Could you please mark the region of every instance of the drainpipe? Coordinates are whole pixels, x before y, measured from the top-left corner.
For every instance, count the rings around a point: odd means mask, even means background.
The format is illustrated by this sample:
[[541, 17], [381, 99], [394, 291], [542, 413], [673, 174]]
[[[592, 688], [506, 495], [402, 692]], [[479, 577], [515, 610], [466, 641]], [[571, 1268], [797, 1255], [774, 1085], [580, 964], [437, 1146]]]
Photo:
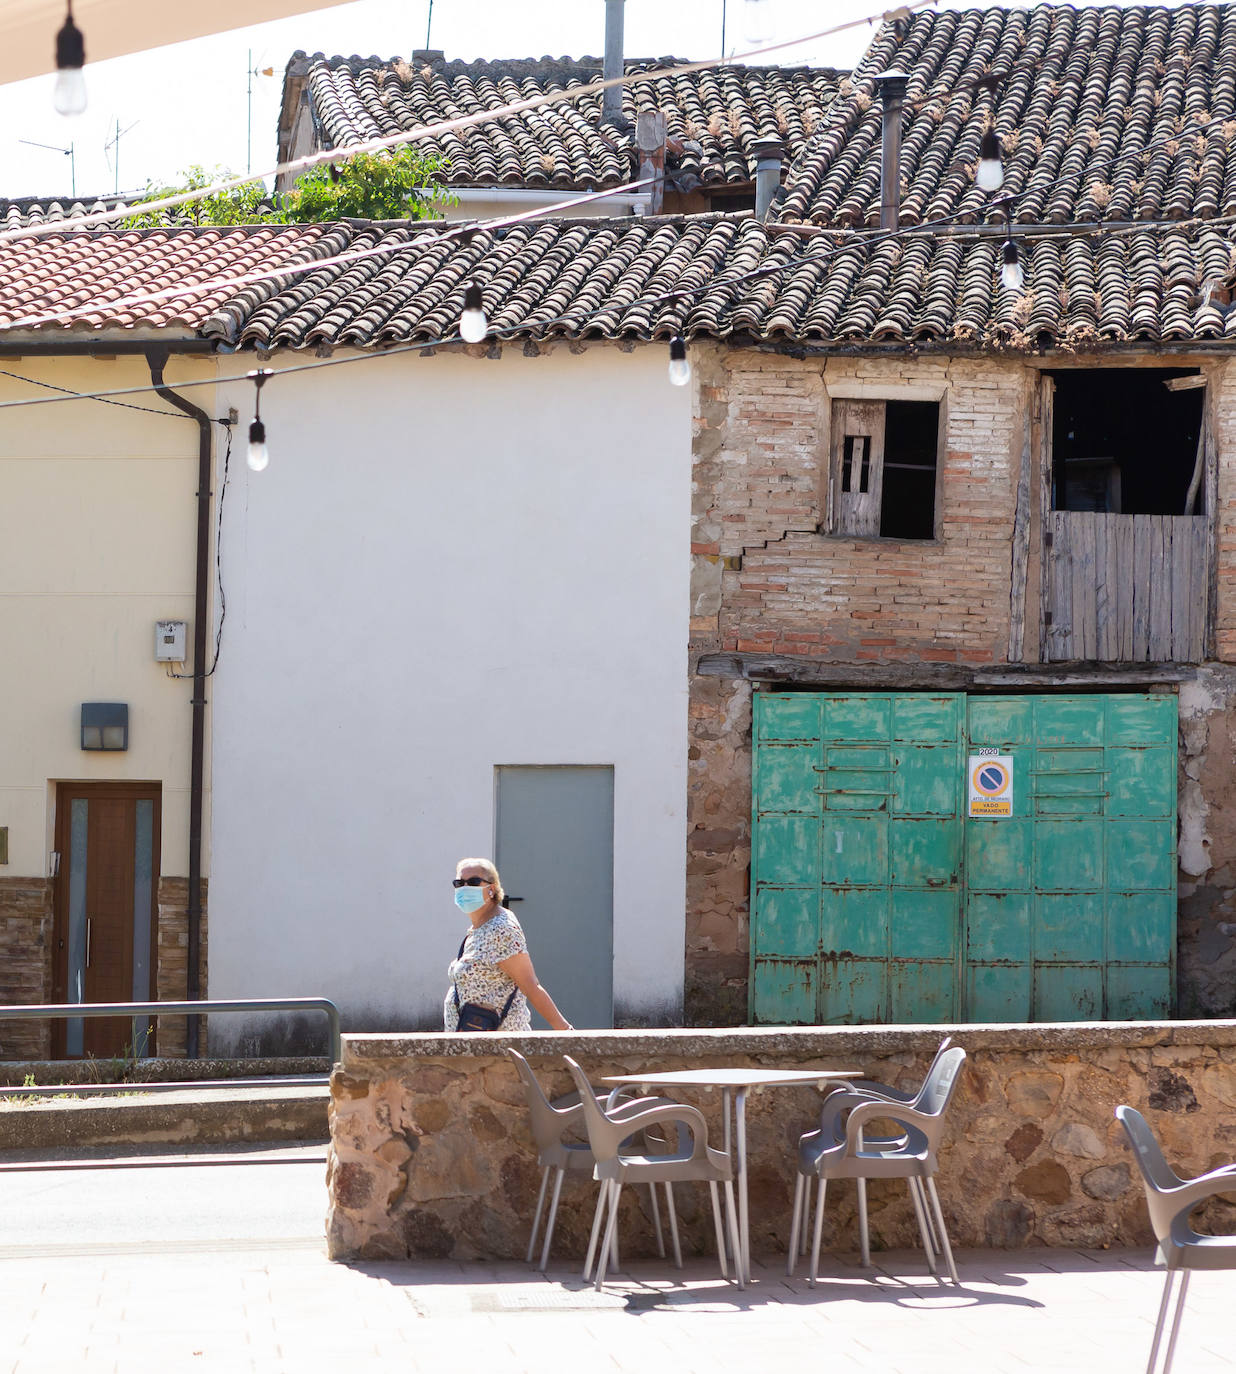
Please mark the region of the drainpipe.
[[[201, 898], [202, 876], [201, 869], [204, 774], [205, 682], [206, 665], [212, 458], [212, 421], [208, 414], [164, 385], [163, 376], [170, 350], [165, 346], [149, 349], [146, 356], [154, 389], [161, 398], [197, 422], [199, 433], [193, 681], [191, 739], [191, 760], [187, 915], [188, 933], [186, 1000], [200, 1000]], [[199, 1058], [199, 1016], [189, 1016], [186, 1025], [186, 1056], [191, 1059]]]
[[901, 124], [902, 107], [909, 77], [905, 72], [893, 68], [874, 78], [882, 100], [882, 145], [880, 229], [895, 230], [899, 227]]
[[[603, 77], [606, 81], [622, 77], [624, 68], [624, 0], [606, 0], [606, 15]], [[602, 112], [602, 122], [625, 129], [627, 124], [622, 107], [622, 87], [614, 86], [603, 91]]]
[[755, 212], [758, 220], [766, 220], [774, 197], [781, 184], [781, 172], [785, 146], [779, 137], [769, 136], [760, 139], [755, 144], [753, 150], [756, 161], [755, 192], [756, 199]]

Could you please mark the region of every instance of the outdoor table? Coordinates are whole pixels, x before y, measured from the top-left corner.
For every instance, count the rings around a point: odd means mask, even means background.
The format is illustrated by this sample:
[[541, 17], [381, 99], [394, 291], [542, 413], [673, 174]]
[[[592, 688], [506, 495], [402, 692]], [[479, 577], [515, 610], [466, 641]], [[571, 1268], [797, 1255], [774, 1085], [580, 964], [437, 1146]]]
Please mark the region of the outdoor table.
[[723, 1096], [724, 1148], [728, 1154], [731, 1147], [730, 1107], [733, 1093], [734, 1123], [734, 1145], [739, 1216], [738, 1221], [740, 1255], [734, 1258], [740, 1288], [750, 1281], [750, 1255], [745, 1108], [747, 1091], [752, 1088], [795, 1085], [813, 1085], [821, 1088], [831, 1082], [862, 1077], [861, 1070], [790, 1070], [732, 1067], [671, 1070], [604, 1077], [605, 1083], [663, 1087], [721, 1088]]

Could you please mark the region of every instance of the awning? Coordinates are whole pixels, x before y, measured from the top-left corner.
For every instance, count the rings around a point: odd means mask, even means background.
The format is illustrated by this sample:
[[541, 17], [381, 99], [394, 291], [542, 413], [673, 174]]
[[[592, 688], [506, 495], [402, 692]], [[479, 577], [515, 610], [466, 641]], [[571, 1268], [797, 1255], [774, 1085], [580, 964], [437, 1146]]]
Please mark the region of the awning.
[[[98, 61], [333, 6], [341, 0], [213, 0], [209, 5], [174, 3], [170, 0], [74, 0], [74, 20], [84, 34], [87, 64]], [[65, 0], [5, 0], [0, 6], [0, 85], [52, 72], [55, 68], [55, 38], [66, 17]]]

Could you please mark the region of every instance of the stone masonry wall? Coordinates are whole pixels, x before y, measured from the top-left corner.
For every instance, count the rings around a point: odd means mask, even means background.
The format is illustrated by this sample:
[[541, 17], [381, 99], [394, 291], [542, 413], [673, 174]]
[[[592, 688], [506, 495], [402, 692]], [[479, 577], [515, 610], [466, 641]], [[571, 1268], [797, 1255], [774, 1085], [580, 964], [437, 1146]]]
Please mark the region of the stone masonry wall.
[[[606, 1074], [707, 1065], [854, 1068], [887, 1083], [916, 1088], [945, 1028], [969, 1054], [950, 1112], [937, 1181], [952, 1241], [960, 1247], [1148, 1245], [1151, 1237], [1136, 1165], [1113, 1113], [1124, 1102], [1146, 1114], [1170, 1162], [1181, 1174], [1192, 1175], [1236, 1157], [1236, 1022], [1220, 1022], [717, 1031], [611, 1032], [509, 1036], [349, 1036], [331, 1082], [328, 1247], [332, 1259], [513, 1258], [524, 1254], [540, 1180], [520, 1083], [499, 1048], [509, 1042], [529, 1058], [550, 1096], [570, 1088], [559, 1056], [569, 1052], [598, 1084]], [[747, 1108], [753, 1254], [785, 1256], [793, 1185], [792, 1151], [800, 1134], [818, 1122], [819, 1095], [811, 1087], [752, 1093]], [[554, 1250], [559, 1267], [577, 1267], [585, 1250], [596, 1194], [591, 1178], [573, 1175], [564, 1183]], [[889, 1179], [869, 1184], [871, 1239], [877, 1250], [918, 1244], [905, 1183]], [[713, 1252], [707, 1192], [697, 1184], [676, 1189], [686, 1250]], [[825, 1246], [845, 1251], [856, 1249], [855, 1189], [843, 1183], [829, 1190]], [[650, 1255], [653, 1245], [647, 1198], [627, 1188], [620, 1225], [624, 1253]], [[1205, 1224], [1230, 1233], [1236, 1220], [1236, 1196], [1209, 1204]], [[711, 1144], [719, 1146], [718, 1095], [680, 1093], [705, 1111]]]
[[[158, 896], [158, 960], [156, 980], [157, 1000], [184, 1000], [187, 996], [188, 946], [188, 883], [186, 878], [160, 878]], [[158, 1017], [157, 1046], [160, 1057], [177, 1057], [185, 1054], [186, 1018], [179, 1016]], [[200, 997], [207, 998], [208, 883], [203, 879], [199, 973]], [[207, 1020], [203, 1017], [199, 1031], [199, 1048], [203, 1055], [207, 1049]]]
[[[53, 883], [49, 878], [0, 878], [0, 1004], [14, 1005], [47, 1003], [51, 999], [52, 975]], [[33, 1060], [49, 1058], [51, 1044], [49, 1023], [43, 1021], [23, 1020], [0, 1021], [0, 1060]]]

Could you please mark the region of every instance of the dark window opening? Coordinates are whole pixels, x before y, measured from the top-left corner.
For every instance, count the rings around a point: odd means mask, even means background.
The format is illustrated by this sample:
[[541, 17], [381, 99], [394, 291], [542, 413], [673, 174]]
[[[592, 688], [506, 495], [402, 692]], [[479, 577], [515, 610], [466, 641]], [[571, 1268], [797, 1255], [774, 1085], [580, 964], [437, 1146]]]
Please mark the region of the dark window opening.
[[929, 540], [935, 538], [935, 504], [939, 419], [939, 404], [932, 402], [888, 401], [886, 405], [886, 421], [880, 527], [880, 536], [911, 540]]
[[[846, 493], [867, 493], [869, 488], [871, 436], [861, 435], [845, 435], [842, 467], [841, 490]], [[858, 465], [858, 479], [855, 483], [854, 472], [856, 461]]]
[[[1072, 369], [1050, 373], [1055, 385], [1051, 448], [1051, 497], [1053, 510], [1142, 515], [1186, 515], [1203, 511], [1199, 441], [1202, 433], [1204, 386], [1170, 389], [1165, 382], [1199, 376], [1197, 369], [1112, 369]], [[1196, 493], [1190, 510], [1184, 509], [1191, 489]]]

